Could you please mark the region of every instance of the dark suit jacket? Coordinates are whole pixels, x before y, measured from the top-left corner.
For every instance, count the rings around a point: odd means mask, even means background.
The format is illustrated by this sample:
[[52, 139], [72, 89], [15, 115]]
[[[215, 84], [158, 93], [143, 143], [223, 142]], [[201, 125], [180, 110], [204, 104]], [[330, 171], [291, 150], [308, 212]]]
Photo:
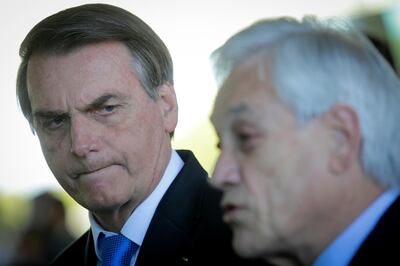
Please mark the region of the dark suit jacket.
[[[207, 181], [207, 174], [190, 151], [177, 151], [185, 164], [161, 200], [152, 219], [143, 242], [135, 266], [141, 266], [148, 265], [152, 266], [163, 265], [255, 265], [259, 263], [255, 261], [244, 261], [235, 256], [231, 247], [231, 233], [227, 226], [222, 222], [221, 211], [219, 206], [221, 194], [210, 186]], [[97, 261], [91, 231], [89, 230], [59, 255], [53, 265], [96, 265]]]
[[400, 196], [396, 200], [383, 215], [374, 229], [366, 239], [359, 249], [349, 265], [356, 266], [400, 265], [400, 251], [399, 247], [400, 235]]

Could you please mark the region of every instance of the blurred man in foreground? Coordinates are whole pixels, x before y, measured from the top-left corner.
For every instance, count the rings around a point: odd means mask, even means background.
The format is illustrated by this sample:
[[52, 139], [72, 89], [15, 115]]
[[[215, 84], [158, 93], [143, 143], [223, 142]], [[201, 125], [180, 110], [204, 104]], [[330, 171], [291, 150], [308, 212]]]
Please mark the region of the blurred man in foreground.
[[242, 257], [258, 257], [274, 261], [279, 265], [396, 265], [400, 263], [397, 244], [400, 237], [400, 204], [398, 188], [400, 184], [400, 83], [393, 70], [365, 37], [354, 31], [335, 30], [311, 20], [301, 22], [288, 18], [261, 21], [238, 33], [213, 53], [216, 73], [220, 87], [211, 118], [220, 140], [221, 153], [216, 166], [212, 183], [224, 192], [222, 203], [224, 210], [223, 218], [232, 228], [234, 233], [233, 246]]

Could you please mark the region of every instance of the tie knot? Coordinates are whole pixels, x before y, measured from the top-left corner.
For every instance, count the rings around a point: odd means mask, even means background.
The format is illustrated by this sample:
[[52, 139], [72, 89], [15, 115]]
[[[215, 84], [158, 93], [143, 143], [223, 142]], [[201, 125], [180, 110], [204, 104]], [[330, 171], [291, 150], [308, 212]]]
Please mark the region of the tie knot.
[[133, 242], [121, 234], [108, 237], [104, 237], [102, 234], [99, 239], [99, 251], [102, 262], [101, 266], [106, 266], [123, 265], [128, 266], [138, 246]]

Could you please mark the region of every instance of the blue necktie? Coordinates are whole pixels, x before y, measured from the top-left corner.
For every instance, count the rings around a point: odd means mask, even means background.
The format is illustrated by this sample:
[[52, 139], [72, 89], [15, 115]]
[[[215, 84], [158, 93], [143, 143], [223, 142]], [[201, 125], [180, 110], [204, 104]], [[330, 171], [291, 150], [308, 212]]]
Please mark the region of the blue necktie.
[[138, 247], [136, 244], [121, 234], [108, 237], [104, 237], [102, 234], [99, 238], [99, 251], [102, 262], [101, 266], [129, 266], [132, 258], [134, 254]]

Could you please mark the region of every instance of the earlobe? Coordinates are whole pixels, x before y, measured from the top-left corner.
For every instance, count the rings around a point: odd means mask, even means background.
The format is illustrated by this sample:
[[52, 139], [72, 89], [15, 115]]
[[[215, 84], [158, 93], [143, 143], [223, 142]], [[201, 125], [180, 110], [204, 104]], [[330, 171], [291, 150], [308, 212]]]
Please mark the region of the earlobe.
[[178, 108], [176, 96], [174, 89], [174, 88], [170, 83], [166, 82], [159, 89], [159, 97], [158, 102], [163, 120], [164, 122], [164, 126], [166, 130], [168, 133], [172, 133], [174, 131], [177, 124], [178, 114]]
[[331, 171], [335, 174], [341, 174], [350, 168], [352, 164], [358, 160], [360, 150], [361, 136], [358, 116], [355, 110], [349, 106], [341, 104], [332, 107], [326, 114], [326, 120], [331, 130], [332, 145], [330, 145], [331, 153], [330, 151], [329, 166]]

